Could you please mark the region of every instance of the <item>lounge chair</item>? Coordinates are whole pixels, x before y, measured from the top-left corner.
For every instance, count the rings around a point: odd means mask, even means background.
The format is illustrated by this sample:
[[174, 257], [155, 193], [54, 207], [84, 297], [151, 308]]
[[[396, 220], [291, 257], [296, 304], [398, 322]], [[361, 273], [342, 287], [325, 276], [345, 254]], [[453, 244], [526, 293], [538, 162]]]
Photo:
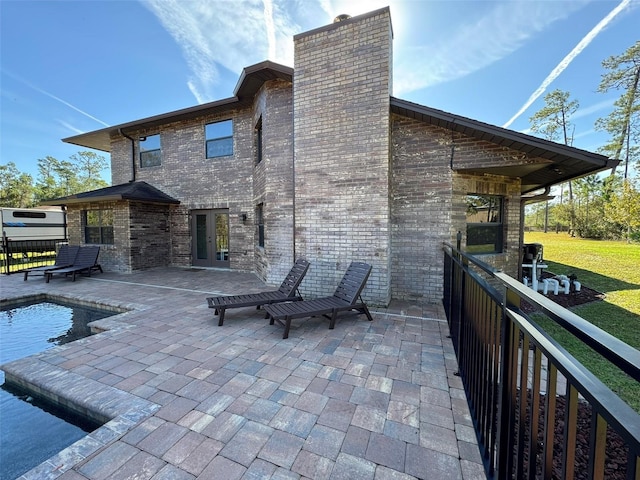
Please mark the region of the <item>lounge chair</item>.
[[309, 262], [303, 259], [298, 259], [282, 283], [278, 290], [249, 294], [229, 296], [210, 297], [206, 299], [209, 307], [215, 309], [214, 314], [220, 315], [218, 325], [222, 327], [226, 309], [255, 306], [259, 309], [262, 305], [272, 304], [280, 302], [297, 301], [302, 300], [302, 296], [298, 293], [298, 288], [304, 277], [309, 267]]
[[339, 312], [355, 310], [367, 316], [368, 320], [373, 321], [368, 308], [361, 298], [361, 293], [368, 279], [372, 267], [368, 264], [357, 262], [352, 262], [332, 296], [297, 302], [284, 303], [265, 306], [265, 310], [270, 319], [271, 326], [276, 322], [284, 326], [283, 340], [288, 337], [292, 319], [322, 315], [330, 319], [329, 328], [334, 329], [336, 317]]
[[79, 246], [70, 246], [66, 244], [60, 245], [60, 247], [55, 259], [55, 263], [52, 265], [30, 268], [24, 271], [24, 281], [26, 281], [29, 274], [36, 275], [45, 275], [47, 271], [68, 267], [72, 266], [79, 250]]
[[97, 263], [100, 247], [91, 245], [89, 246], [81, 246], [77, 254], [72, 266], [59, 269], [44, 271], [47, 284], [54, 275], [59, 275], [72, 276], [72, 281], [75, 281], [76, 275], [81, 274], [86, 274], [90, 276], [93, 271], [98, 271], [103, 272], [101, 266]]

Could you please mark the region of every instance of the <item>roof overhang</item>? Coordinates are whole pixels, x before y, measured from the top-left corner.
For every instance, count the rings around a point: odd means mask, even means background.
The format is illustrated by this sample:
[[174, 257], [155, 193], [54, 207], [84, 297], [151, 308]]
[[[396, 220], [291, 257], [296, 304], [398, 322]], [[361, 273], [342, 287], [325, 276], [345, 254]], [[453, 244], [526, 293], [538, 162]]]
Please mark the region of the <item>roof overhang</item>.
[[180, 201], [166, 194], [160, 190], [145, 182], [141, 181], [136, 181], [107, 187], [87, 192], [80, 193], [56, 199], [41, 202], [42, 205], [54, 205], [58, 206], [78, 204], [97, 203], [117, 201], [136, 201], [144, 203], [165, 204], [180, 204]]
[[457, 165], [453, 161], [453, 169], [464, 173], [501, 175], [521, 179], [521, 193], [525, 194], [549, 187], [570, 180], [606, 170], [618, 165], [619, 161], [594, 153], [481, 122], [403, 100], [391, 97], [391, 112], [450, 130], [518, 152], [522, 153], [521, 162], [514, 161], [510, 166], [498, 165]]
[[142, 119], [105, 128], [62, 139], [63, 142], [107, 152], [111, 152], [111, 137], [118, 135], [133, 135], [137, 132], [156, 128], [170, 123], [188, 120], [207, 115], [214, 115], [250, 106], [256, 93], [266, 81], [278, 79], [291, 82], [293, 78], [293, 69], [270, 61], [264, 61], [244, 69], [235, 88], [233, 97], [228, 98]]

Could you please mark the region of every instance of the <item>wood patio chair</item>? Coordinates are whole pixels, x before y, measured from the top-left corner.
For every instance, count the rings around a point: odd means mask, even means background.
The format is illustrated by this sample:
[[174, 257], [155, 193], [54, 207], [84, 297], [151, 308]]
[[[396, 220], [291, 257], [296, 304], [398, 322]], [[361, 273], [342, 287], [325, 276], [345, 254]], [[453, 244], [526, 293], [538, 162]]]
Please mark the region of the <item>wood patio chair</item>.
[[302, 296], [298, 293], [298, 288], [304, 278], [309, 267], [310, 263], [304, 259], [298, 259], [282, 283], [278, 290], [248, 294], [228, 296], [210, 297], [206, 298], [209, 308], [215, 308], [214, 314], [219, 316], [218, 326], [222, 326], [224, 319], [226, 309], [256, 306], [258, 310], [264, 305], [282, 302], [298, 301], [303, 300]]
[[47, 271], [50, 271], [58, 269], [65, 268], [72, 266], [80, 247], [78, 246], [70, 246], [66, 244], [60, 245], [60, 247], [55, 259], [55, 263], [52, 265], [30, 268], [24, 271], [24, 281], [26, 281], [29, 274], [36, 275], [45, 275]]
[[72, 265], [68, 267], [46, 271], [45, 276], [47, 284], [54, 275], [59, 275], [72, 276], [72, 281], [75, 281], [76, 275], [81, 274], [86, 274], [90, 276], [93, 271], [98, 271], [103, 272], [102, 267], [97, 262], [99, 254], [100, 248], [99, 246], [90, 245], [88, 246], [81, 246]]
[[368, 320], [373, 321], [368, 308], [361, 297], [361, 293], [369, 277], [372, 267], [366, 263], [352, 262], [332, 296], [297, 302], [284, 303], [265, 306], [265, 310], [270, 319], [271, 326], [275, 321], [284, 327], [283, 339], [288, 338], [292, 319], [322, 315], [330, 319], [329, 328], [334, 329], [337, 313], [354, 310], [367, 316]]

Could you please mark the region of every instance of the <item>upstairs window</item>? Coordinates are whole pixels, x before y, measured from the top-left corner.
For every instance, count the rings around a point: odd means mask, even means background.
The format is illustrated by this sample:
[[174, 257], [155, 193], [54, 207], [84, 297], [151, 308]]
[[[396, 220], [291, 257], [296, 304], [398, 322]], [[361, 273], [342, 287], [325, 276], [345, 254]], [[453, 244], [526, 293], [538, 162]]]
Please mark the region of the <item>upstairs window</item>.
[[139, 138], [140, 166], [143, 167], [161, 166], [161, 149], [160, 134]]
[[212, 123], [205, 126], [206, 148], [206, 158], [212, 158], [233, 155], [233, 124], [232, 120], [226, 120], [224, 121]]
[[498, 196], [480, 195], [467, 195], [466, 200], [467, 252], [473, 254], [482, 254], [501, 253], [503, 250], [503, 198]]
[[256, 218], [257, 234], [258, 246], [263, 248], [265, 244], [264, 227], [263, 206], [262, 202], [256, 206], [255, 217]]
[[262, 116], [256, 125], [255, 130], [256, 157], [255, 163], [257, 164], [261, 163], [263, 156], [263, 144], [262, 146], [263, 141], [262, 136], [263, 132], [262, 125]]
[[113, 210], [109, 209], [103, 210], [87, 210], [82, 212], [82, 221], [84, 229], [85, 244], [114, 244], [114, 217]]

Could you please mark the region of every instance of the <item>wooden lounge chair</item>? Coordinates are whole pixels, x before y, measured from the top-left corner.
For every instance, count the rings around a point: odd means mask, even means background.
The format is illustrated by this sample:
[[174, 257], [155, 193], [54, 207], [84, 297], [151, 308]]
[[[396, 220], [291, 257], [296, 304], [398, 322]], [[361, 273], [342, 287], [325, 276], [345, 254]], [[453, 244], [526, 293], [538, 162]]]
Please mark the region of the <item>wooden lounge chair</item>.
[[220, 315], [218, 325], [222, 327], [226, 309], [254, 306], [258, 309], [264, 305], [289, 301], [299, 301], [303, 299], [297, 290], [304, 277], [309, 267], [309, 262], [303, 259], [298, 259], [282, 283], [279, 289], [274, 291], [268, 291], [251, 294], [228, 296], [210, 297], [206, 299], [210, 308], [215, 308], [214, 314]]
[[72, 281], [75, 281], [76, 275], [79, 274], [86, 274], [90, 276], [93, 271], [98, 271], [103, 272], [102, 267], [97, 263], [100, 247], [98, 246], [90, 245], [80, 247], [72, 266], [53, 270], [46, 271], [45, 274], [46, 282], [49, 282], [53, 275], [59, 275], [72, 276]]
[[323, 315], [330, 319], [329, 329], [334, 329], [336, 317], [339, 312], [355, 310], [367, 316], [368, 320], [373, 321], [368, 308], [361, 298], [361, 293], [368, 279], [372, 267], [368, 264], [357, 262], [352, 262], [333, 295], [333, 296], [297, 302], [284, 303], [272, 305], [266, 305], [265, 309], [272, 325], [277, 322], [285, 327], [283, 339], [287, 339], [292, 319]]
[[29, 274], [36, 275], [45, 275], [47, 271], [68, 267], [72, 266], [79, 250], [79, 246], [70, 246], [66, 244], [60, 245], [60, 247], [55, 259], [55, 263], [52, 265], [30, 268], [24, 271], [24, 281], [26, 281]]

